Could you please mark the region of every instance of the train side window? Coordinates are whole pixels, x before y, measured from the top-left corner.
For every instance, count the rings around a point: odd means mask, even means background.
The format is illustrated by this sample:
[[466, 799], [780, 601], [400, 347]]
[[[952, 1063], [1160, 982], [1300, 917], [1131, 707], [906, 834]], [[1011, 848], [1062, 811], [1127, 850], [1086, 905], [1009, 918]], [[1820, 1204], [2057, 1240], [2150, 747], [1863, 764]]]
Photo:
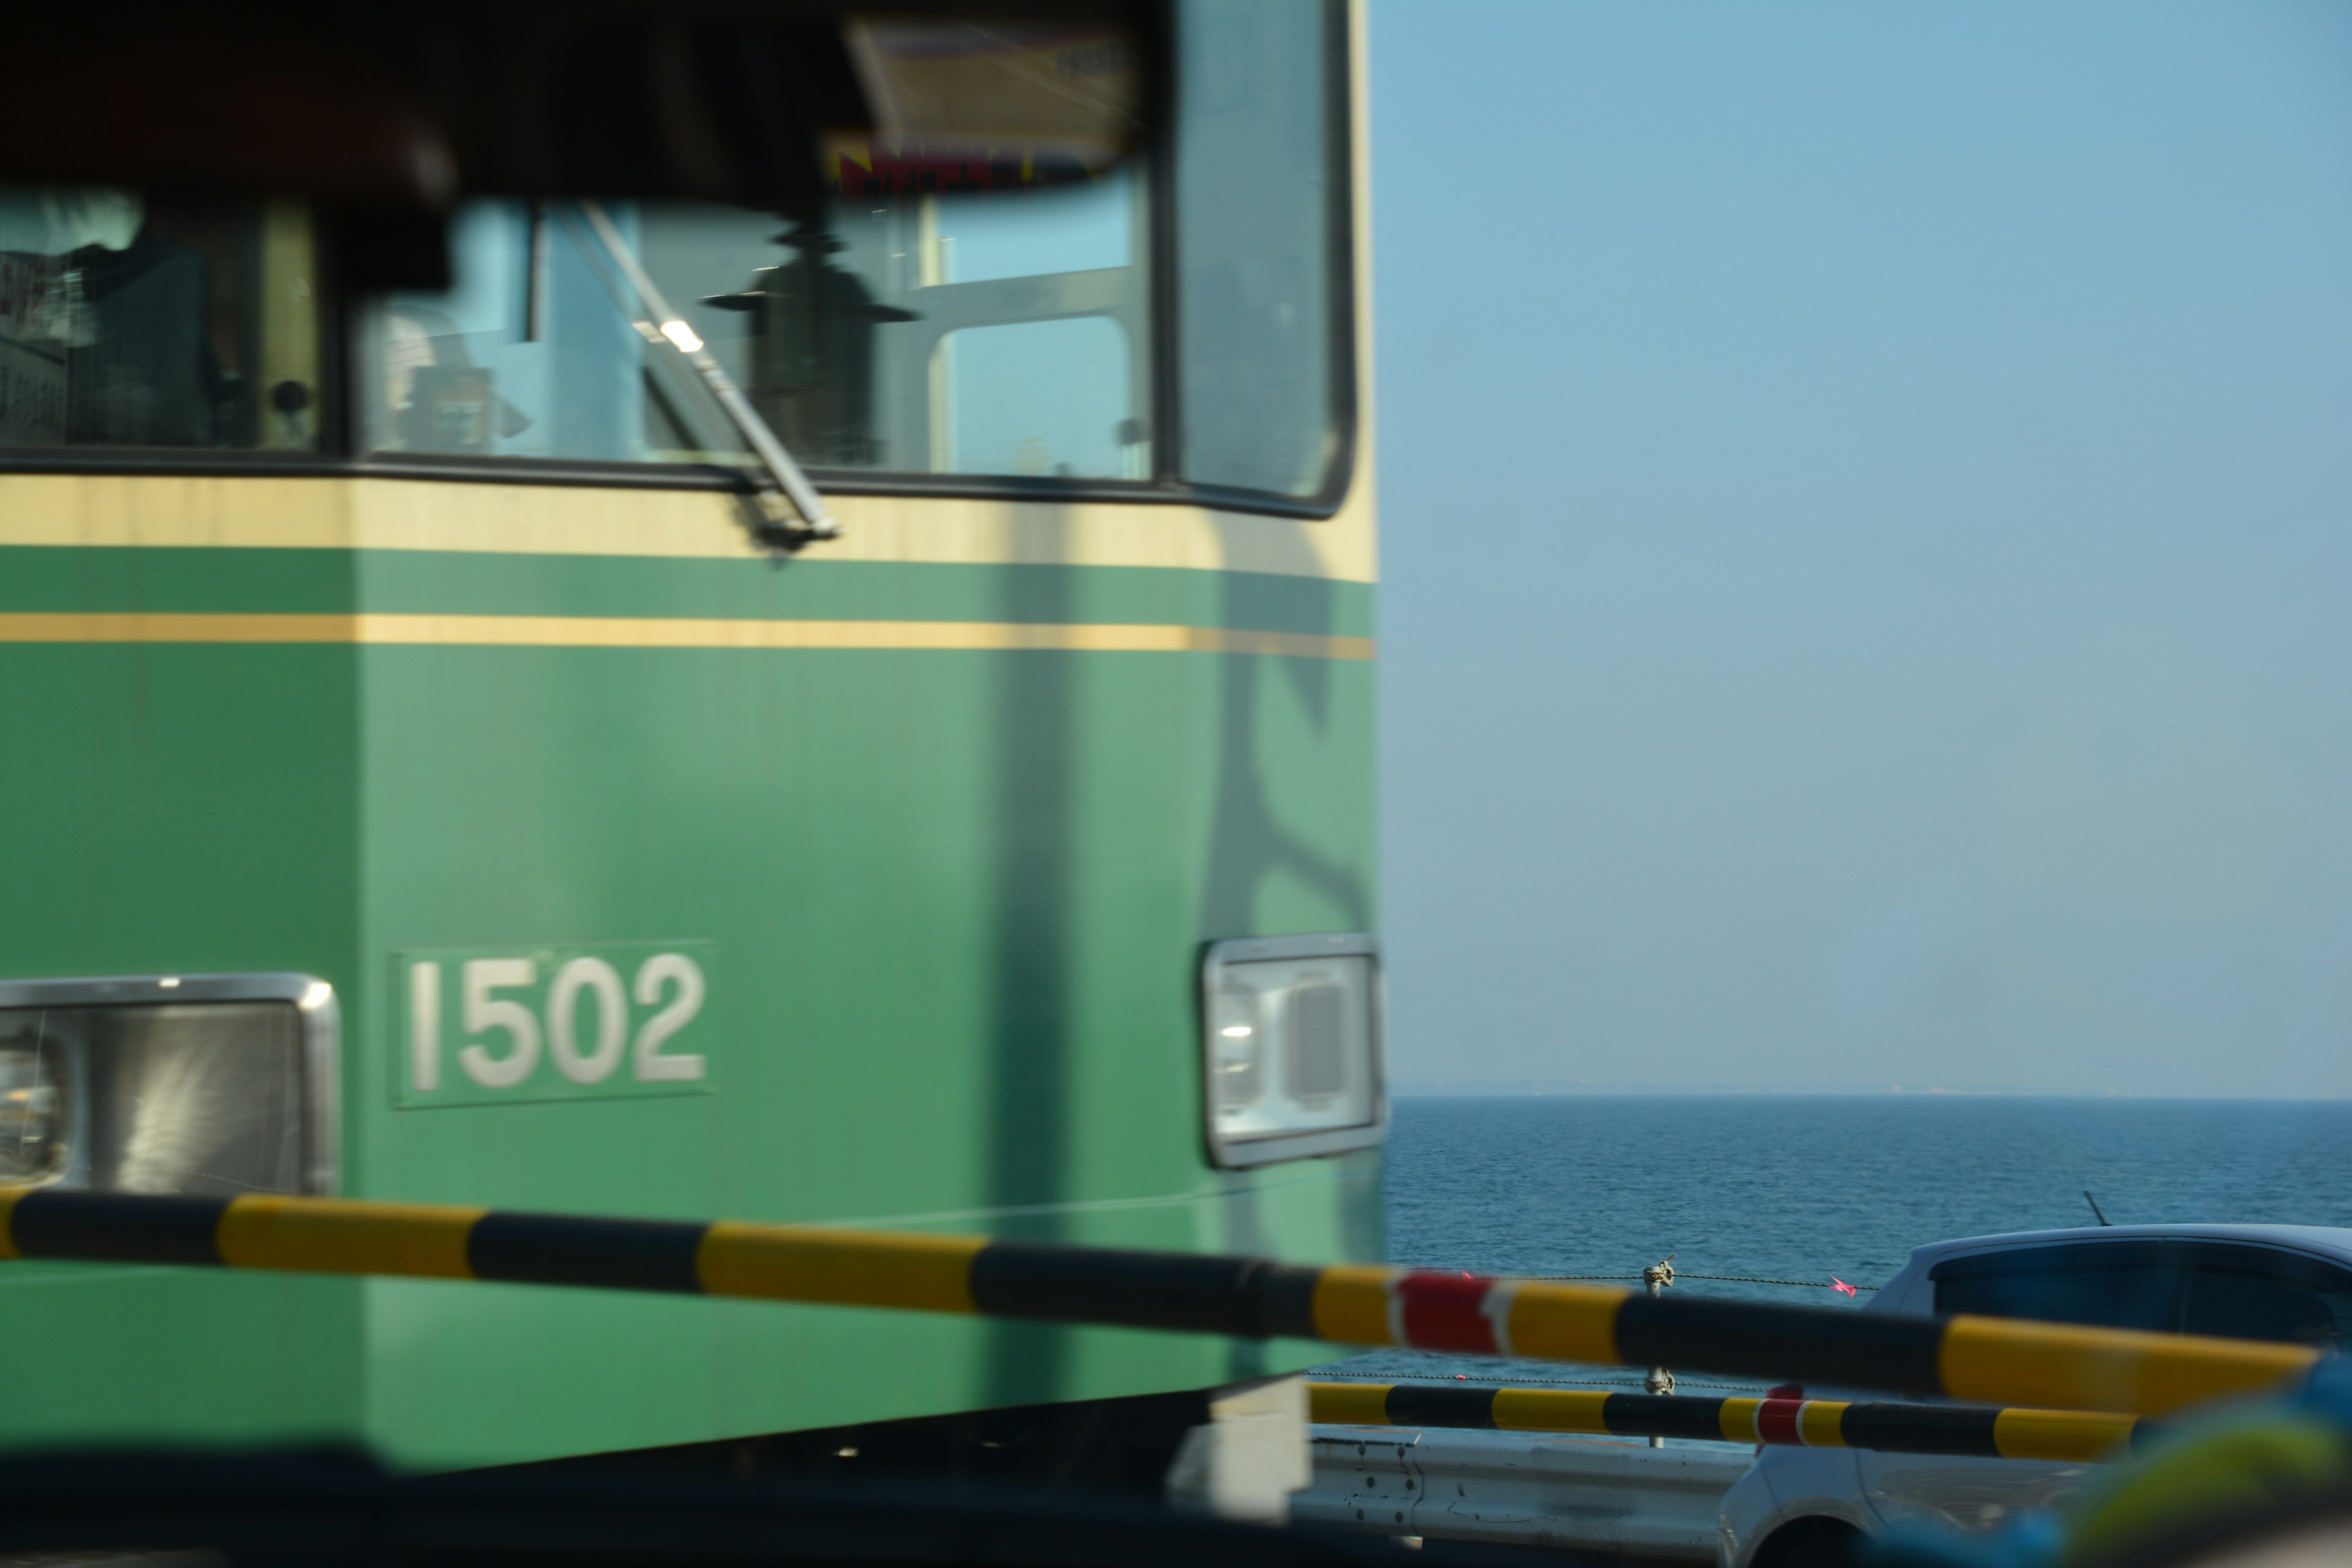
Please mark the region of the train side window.
[[297, 204], [168, 199], [129, 190], [80, 187], [0, 187], [0, 448], [313, 448], [319, 426], [319, 332], [314, 237], [309, 215]]

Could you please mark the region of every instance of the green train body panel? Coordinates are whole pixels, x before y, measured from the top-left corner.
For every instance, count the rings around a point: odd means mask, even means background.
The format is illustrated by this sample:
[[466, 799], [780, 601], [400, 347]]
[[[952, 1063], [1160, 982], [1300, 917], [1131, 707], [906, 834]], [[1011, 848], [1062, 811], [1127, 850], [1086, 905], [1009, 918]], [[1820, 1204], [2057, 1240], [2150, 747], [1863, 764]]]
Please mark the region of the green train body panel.
[[[331, 982], [342, 1005], [341, 1191], [357, 1196], [627, 1215], [844, 1222], [1318, 1259], [1379, 1256], [1379, 1158], [1370, 1152], [1220, 1173], [1203, 1154], [1196, 992], [1200, 945], [1227, 936], [1374, 929], [1373, 667], [1364, 658], [1059, 648], [587, 647], [87, 638], [0, 640], [2, 975], [16, 977], [299, 970]], [[410, 1465], [483, 1464], [1006, 1405], [1202, 1386], [1320, 1359], [1318, 1347], [551, 1289], [23, 1263], [1, 1270], [0, 1442], [353, 1437]], [[1278, 573], [1149, 566], [703, 558], [320, 548], [72, 546], [0, 544], [0, 616], [593, 617], [1231, 628], [1359, 639], [1372, 631], [1368, 584]], [[656, 1092], [438, 1103], [409, 1093], [403, 954], [609, 953], [619, 975], [656, 947], [699, 953], [709, 997], [677, 1047], [703, 1056], [707, 1076]]]

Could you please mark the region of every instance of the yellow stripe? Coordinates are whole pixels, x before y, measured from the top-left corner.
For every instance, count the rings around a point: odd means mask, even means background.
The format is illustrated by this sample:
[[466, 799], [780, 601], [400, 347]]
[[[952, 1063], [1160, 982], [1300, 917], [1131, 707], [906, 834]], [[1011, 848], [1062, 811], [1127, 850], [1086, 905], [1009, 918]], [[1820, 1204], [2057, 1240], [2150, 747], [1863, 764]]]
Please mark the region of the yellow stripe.
[[243, 1196], [232, 1201], [219, 1222], [215, 1241], [224, 1261], [233, 1267], [306, 1271], [465, 1279], [473, 1277], [467, 1258], [467, 1239], [472, 1226], [488, 1210], [482, 1208], [268, 1196]]
[[986, 1238], [879, 1233], [720, 1222], [711, 1226], [698, 1249], [698, 1271], [705, 1291], [717, 1295], [872, 1306], [970, 1314], [975, 1310], [969, 1280], [972, 1258], [987, 1245]]
[[0, 1186], [0, 1260], [14, 1260], [24, 1257], [14, 1243], [12, 1227], [13, 1211], [17, 1200], [30, 1193], [40, 1190], [37, 1186]]
[[1567, 1391], [1503, 1388], [1496, 1391], [1492, 1401], [1492, 1418], [1497, 1429], [1603, 1433], [1609, 1431], [1602, 1415], [1607, 1394]]
[[1949, 1321], [1939, 1349], [1938, 1372], [1946, 1394], [1964, 1402], [2158, 1415], [2210, 1398], [2272, 1387], [2305, 1373], [2316, 1359], [2316, 1352], [2305, 1347], [1963, 1316]]
[[2091, 1462], [2126, 1456], [2117, 1451], [2129, 1442], [2137, 1417], [2103, 1413], [2011, 1408], [1999, 1411], [1994, 1425], [1994, 1443], [1998, 1451], [2006, 1458], [2068, 1462]]
[[1391, 1385], [1350, 1384], [1310, 1383], [1308, 1386], [1310, 1419], [1318, 1424], [1383, 1426], [1388, 1424], [1385, 1402]]
[[1842, 1418], [1847, 1407], [1847, 1402], [1809, 1401], [1801, 1405], [1798, 1415], [1798, 1434], [1807, 1446], [1817, 1447], [1843, 1447], [1847, 1446], [1842, 1433]]
[[1390, 1285], [1402, 1271], [1382, 1267], [1357, 1265], [1333, 1265], [1321, 1270], [1312, 1297], [1311, 1312], [1318, 1337], [1333, 1342], [1383, 1346], [1394, 1342], [1390, 1327]]
[[1527, 1282], [1517, 1285], [1507, 1319], [1510, 1348], [1515, 1354], [1538, 1358], [1608, 1363], [1619, 1363], [1613, 1333], [1613, 1320], [1628, 1293], [1594, 1287], [1551, 1283]]
[[[2103, 1413], [2010, 1408], [1997, 1414], [1994, 1444], [2003, 1458], [2056, 1462], [2095, 1462], [2124, 1457], [2137, 1417]], [[1494, 1426], [1503, 1430], [1606, 1434], [1606, 1394], [1503, 1387], [1494, 1390], [1490, 1409]], [[1325, 1425], [1391, 1426], [1386, 1403], [1391, 1385], [1309, 1383], [1310, 1419]], [[1842, 1423], [1847, 1402], [1807, 1401], [1799, 1414], [1799, 1433], [1808, 1447], [1845, 1447]], [[1760, 1441], [1756, 1424], [1757, 1398], [1727, 1398], [1719, 1409], [1718, 1426], [1724, 1439], [1743, 1444]]]
[[[758, 561], [764, 556], [741, 528], [739, 499], [708, 491], [404, 479], [0, 474], [0, 546], [319, 549]], [[1328, 521], [1293, 520], [1182, 506], [1007, 501], [972, 498], [833, 496], [827, 501], [845, 531], [841, 539], [811, 546], [806, 560], [1143, 567], [1245, 572], [1370, 583], [1377, 574], [1368, 451], [1358, 457], [1364, 472], [1341, 513]]]
[[929, 650], [1220, 653], [1356, 660], [1371, 659], [1375, 642], [1366, 637], [1164, 625], [815, 620], [360, 614], [16, 613], [0, 615], [0, 643], [284, 644], [740, 649], [903, 649]]

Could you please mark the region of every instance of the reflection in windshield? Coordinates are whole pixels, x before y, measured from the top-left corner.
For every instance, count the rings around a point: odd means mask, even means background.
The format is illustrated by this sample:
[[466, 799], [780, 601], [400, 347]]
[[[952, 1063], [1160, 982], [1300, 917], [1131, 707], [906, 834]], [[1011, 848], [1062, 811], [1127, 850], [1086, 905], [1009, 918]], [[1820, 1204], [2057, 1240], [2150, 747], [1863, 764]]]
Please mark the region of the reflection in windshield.
[[911, 310], [879, 303], [863, 279], [834, 263], [832, 257], [845, 247], [819, 222], [791, 225], [778, 238], [794, 259], [756, 270], [749, 287], [738, 293], [708, 296], [702, 303], [749, 314], [749, 381], [755, 407], [789, 448], [804, 463], [845, 467], [874, 467], [880, 448], [875, 434], [876, 325], [917, 320]]

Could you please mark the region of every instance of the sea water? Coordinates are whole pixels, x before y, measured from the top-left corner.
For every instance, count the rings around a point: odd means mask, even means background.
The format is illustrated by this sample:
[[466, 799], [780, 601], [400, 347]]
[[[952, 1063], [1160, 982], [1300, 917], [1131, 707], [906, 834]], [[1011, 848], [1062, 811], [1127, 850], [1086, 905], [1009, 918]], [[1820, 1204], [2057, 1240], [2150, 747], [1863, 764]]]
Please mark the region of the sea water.
[[[1591, 1096], [1401, 1099], [1387, 1152], [1388, 1256], [1401, 1264], [1521, 1275], [1631, 1275], [1673, 1254], [1676, 1292], [1852, 1309], [1870, 1297], [1836, 1292], [1825, 1283], [1883, 1284], [1920, 1244], [1990, 1233], [2095, 1225], [2086, 1188], [2116, 1224], [2218, 1222], [2352, 1226], [2352, 1102], [2200, 1101], [1926, 1096]], [[1333, 1366], [1349, 1375], [1559, 1379], [1587, 1386], [1638, 1386], [1639, 1373], [1382, 1352]], [[1810, 1288], [1697, 1280], [1695, 1274], [1819, 1281]], [[1717, 1392], [1757, 1386], [1691, 1377], [1683, 1390]]]

